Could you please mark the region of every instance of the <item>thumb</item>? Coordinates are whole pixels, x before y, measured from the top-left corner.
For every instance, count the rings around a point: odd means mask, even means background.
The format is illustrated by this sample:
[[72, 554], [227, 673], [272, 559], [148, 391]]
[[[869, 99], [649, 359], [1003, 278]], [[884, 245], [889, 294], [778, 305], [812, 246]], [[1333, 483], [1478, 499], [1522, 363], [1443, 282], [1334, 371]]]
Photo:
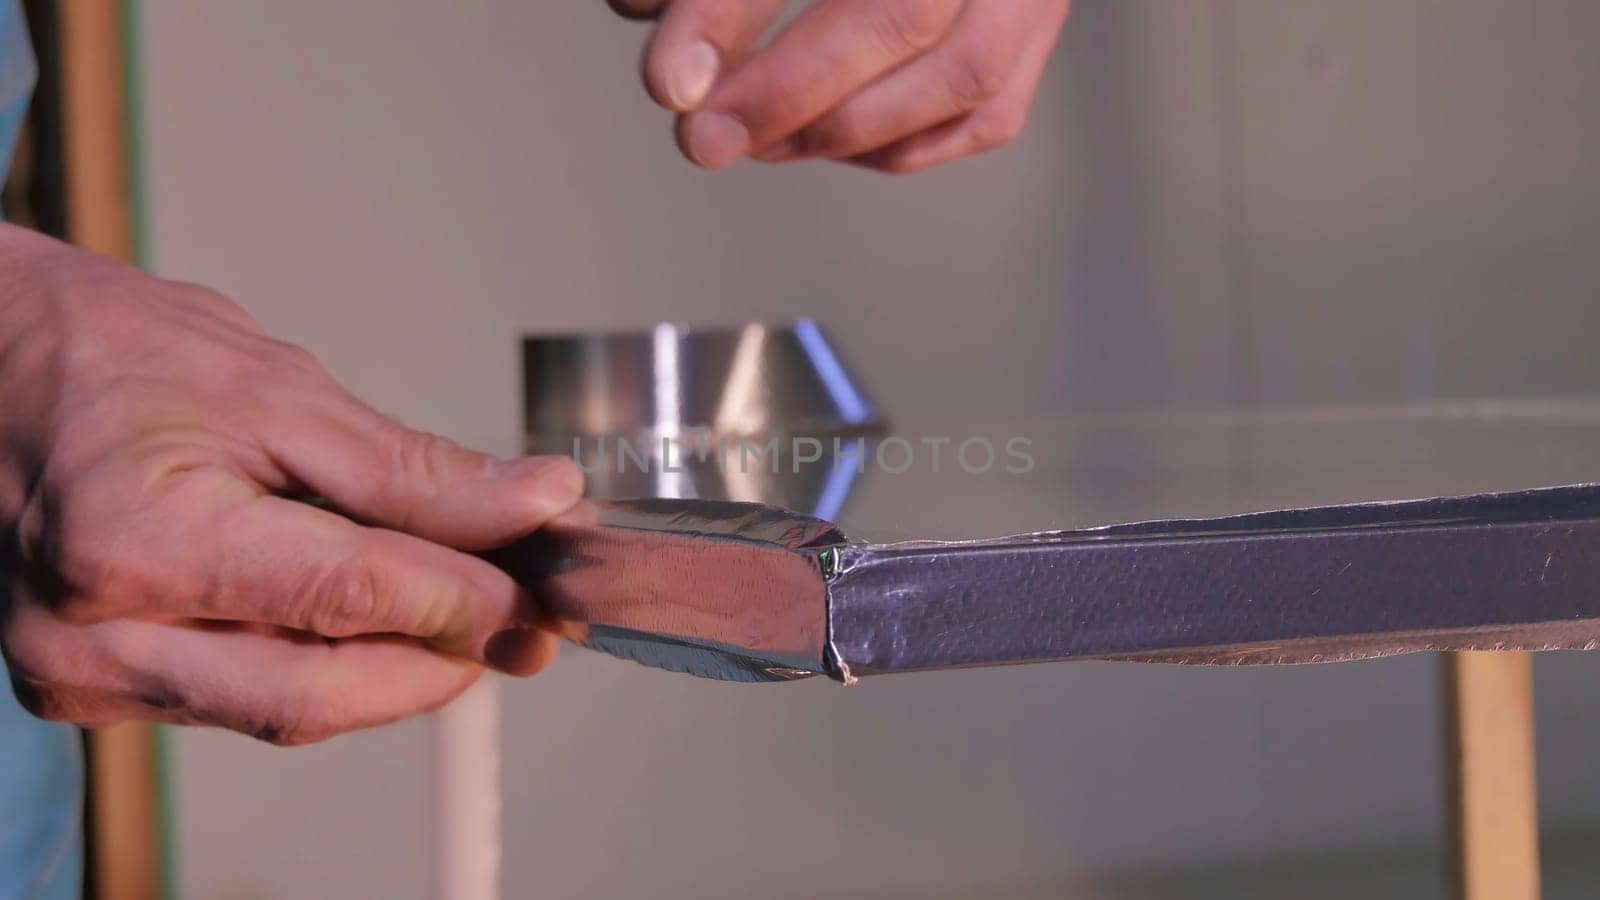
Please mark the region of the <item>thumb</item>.
[[669, 8], [657, 11], [660, 22], [645, 51], [643, 73], [646, 89], [657, 103], [675, 112], [687, 112], [697, 108], [710, 92], [719, 76], [754, 46], [783, 10], [787, 0], [740, 0], [730, 3], [723, 0], [674, 0]]
[[328, 500], [337, 509], [360, 520], [462, 550], [481, 550], [501, 546], [534, 531], [578, 502], [583, 490], [583, 476], [573, 460], [558, 456], [522, 457], [502, 460], [463, 447], [443, 437], [407, 428], [351, 399], [332, 410], [299, 410], [293, 420], [276, 423], [265, 437], [269, 452], [287, 475]]

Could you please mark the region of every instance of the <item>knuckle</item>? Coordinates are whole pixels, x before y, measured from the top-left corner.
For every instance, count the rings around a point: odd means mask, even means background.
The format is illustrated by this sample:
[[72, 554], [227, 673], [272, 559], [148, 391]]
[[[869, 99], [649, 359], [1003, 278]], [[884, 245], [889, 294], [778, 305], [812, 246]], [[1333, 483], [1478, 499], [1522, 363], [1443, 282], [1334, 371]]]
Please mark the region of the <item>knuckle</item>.
[[5, 664], [0, 670], [7, 669], [20, 699], [23, 693], [42, 690], [77, 679], [81, 680], [84, 673], [75, 670], [81, 668], [76, 661], [80, 655], [64, 637], [67, 633], [52, 617], [47, 615], [17, 615], [5, 625], [2, 644], [5, 655]]
[[384, 610], [388, 584], [383, 569], [367, 554], [357, 552], [318, 572], [302, 594], [299, 615], [291, 617], [304, 630], [327, 637], [338, 638], [382, 631], [380, 617]]
[[303, 727], [293, 722], [268, 721], [248, 726], [240, 730], [258, 740], [280, 747], [292, 747], [311, 743], [311, 737]]
[[1003, 90], [1008, 73], [1001, 58], [986, 45], [975, 42], [951, 53], [945, 69], [947, 86], [951, 96], [959, 108], [971, 109], [995, 97]]
[[37, 569], [50, 566], [53, 562], [55, 544], [46, 511], [47, 499], [37, 490], [25, 500], [14, 521], [9, 523], [11, 531], [9, 538], [11, 546], [5, 549], [15, 554], [16, 562], [25, 574]]
[[783, 76], [773, 78], [756, 102], [749, 104], [740, 115], [757, 143], [780, 136], [796, 126], [802, 124], [814, 114], [807, 86], [795, 83], [791, 77]]
[[319, 742], [335, 736], [336, 731], [314, 728], [300, 722], [270, 723], [259, 726], [249, 733], [257, 739], [279, 747], [290, 747], [303, 746]]
[[326, 369], [318, 358], [309, 351], [297, 345], [272, 339], [267, 339], [267, 356], [271, 365], [278, 371], [316, 380], [323, 380], [328, 377]]
[[182, 691], [163, 684], [158, 684], [145, 687], [135, 692], [131, 699], [140, 705], [151, 710], [165, 713], [188, 714], [190, 710], [189, 704], [184, 700]]
[[878, 0], [870, 20], [882, 45], [896, 57], [925, 49], [935, 44], [947, 29], [952, 18], [951, 5], [941, 0]]
[[872, 167], [884, 173], [892, 175], [908, 175], [919, 171], [923, 168], [910, 153], [899, 150], [895, 150], [880, 154], [874, 157], [871, 162]]
[[1010, 104], [996, 107], [974, 117], [969, 124], [973, 139], [979, 148], [985, 150], [998, 148], [1010, 143], [1018, 137], [1024, 128], [1026, 117], [1025, 111]]
[[8, 670], [13, 692], [20, 706], [38, 718], [92, 727], [113, 724], [128, 717], [128, 709], [113, 698], [121, 695], [120, 684], [95, 657], [95, 651], [75, 636], [75, 630], [63, 626], [56, 616], [36, 612], [16, 617], [6, 627], [2, 643], [6, 659], [4, 669]]
[[14, 680], [14, 692], [19, 704], [30, 714], [38, 718], [50, 721], [64, 721], [61, 717], [62, 704], [57, 691], [39, 683], [19, 678]]
[[246, 731], [257, 739], [281, 747], [303, 746], [324, 741], [348, 730], [343, 723], [347, 720], [337, 691], [320, 691], [314, 696], [309, 692], [297, 700], [292, 710], [285, 708], [250, 726]]
[[78, 705], [72, 698], [70, 692], [56, 686], [25, 677], [13, 674], [13, 690], [19, 704], [30, 714], [40, 719], [57, 722], [78, 722]]
[[840, 112], [828, 116], [800, 133], [802, 151], [827, 156], [846, 155], [866, 150], [869, 139], [869, 126], [861, 117], [845, 112]]
[[55, 657], [47, 643], [27, 620], [14, 620], [6, 625], [0, 645], [4, 652], [4, 665], [0, 670], [9, 674], [14, 689], [21, 701], [23, 692], [48, 680], [48, 668]]
[[170, 281], [166, 283], [173, 295], [188, 302], [195, 309], [248, 330], [258, 330], [260, 326], [256, 319], [235, 302], [218, 292], [205, 286], [186, 282]]
[[37, 510], [30, 513], [24, 533], [19, 535], [34, 587], [48, 604], [66, 618], [75, 620], [90, 616], [97, 608], [113, 606], [144, 590], [145, 574], [123, 549], [115, 512], [93, 498], [99, 493], [90, 486], [85, 489], [51, 492], [39, 498]]
[[405, 430], [395, 446], [401, 455], [401, 468], [410, 476], [426, 485], [437, 486], [446, 480], [458, 450], [457, 446], [447, 438], [427, 432]]
[[382, 487], [379, 503], [397, 527], [406, 531], [414, 524], [420, 513], [428, 508], [451, 481], [463, 454], [462, 449], [449, 439], [431, 433], [399, 429], [394, 439], [384, 443], [393, 455], [386, 470], [390, 475]]

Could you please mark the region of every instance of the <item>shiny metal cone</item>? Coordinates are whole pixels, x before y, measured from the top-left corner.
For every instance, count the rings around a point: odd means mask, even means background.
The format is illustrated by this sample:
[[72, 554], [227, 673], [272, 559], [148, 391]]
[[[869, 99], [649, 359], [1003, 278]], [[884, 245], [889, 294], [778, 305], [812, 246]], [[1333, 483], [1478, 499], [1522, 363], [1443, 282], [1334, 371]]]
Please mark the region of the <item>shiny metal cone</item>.
[[860, 468], [850, 454], [863, 453], [859, 440], [882, 432], [884, 418], [822, 329], [808, 318], [787, 325], [750, 324], [741, 328], [704, 330], [663, 323], [649, 332], [567, 336], [530, 336], [524, 340], [525, 427], [528, 451], [574, 455], [588, 472], [591, 497], [655, 496], [762, 501], [827, 517], [838, 510]]

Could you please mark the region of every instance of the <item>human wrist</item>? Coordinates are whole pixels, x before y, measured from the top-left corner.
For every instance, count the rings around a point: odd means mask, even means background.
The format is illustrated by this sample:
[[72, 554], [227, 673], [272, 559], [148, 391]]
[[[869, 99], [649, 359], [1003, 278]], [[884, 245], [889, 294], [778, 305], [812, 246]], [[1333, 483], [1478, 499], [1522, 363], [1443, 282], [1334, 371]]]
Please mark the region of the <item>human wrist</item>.
[[15, 450], [30, 423], [39, 424], [60, 378], [52, 376], [52, 365], [60, 342], [56, 333], [48, 286], [56, 259], [71, 248], [43, 235], [18, 226], [0, 223], [0, 443]]

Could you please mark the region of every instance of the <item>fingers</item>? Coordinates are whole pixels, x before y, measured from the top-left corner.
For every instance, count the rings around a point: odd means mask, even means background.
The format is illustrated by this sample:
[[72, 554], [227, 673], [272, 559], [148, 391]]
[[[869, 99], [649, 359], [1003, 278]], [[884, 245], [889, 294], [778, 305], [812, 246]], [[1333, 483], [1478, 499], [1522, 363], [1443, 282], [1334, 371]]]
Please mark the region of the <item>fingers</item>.
[[911, 173], [1006, 145], [1016, 138], [1026, 123], [1028, 112], [1053, 45], [1053, 33], [1044, 40], [1034, 37], [1024, 49], [1018, 66], [999, 94], [963, 117], [939, 125], [863, 153], [847, 156], [850, 161], [868, 168], [899, 174]]
[[[270, 624], [333, 638], [378, 634], [416, 637], [443, 651], [521, 675], [535, 666], [539, 641], [528, 634], [539, 621], [532, 597], [505, 573], [477, 557], [397, 531], [366, 527], [321, 508], [266, 494], [224, 468], [203, 467], [167, 477], [135, 498], [117, 498], [114, 512], [97, 514], [94, 506], [77, 513], [70, 502], [60, 569], [71, 594], [55, 601], [63, 614], [79, 622], [100, 622], [118, 618], [162, 616]], [[102, 499], [112, 491], [91, 483], [84, 490]], [[120, 486], [135, 479], [121, 476], [109, 479]]]
[[17, 678], [18, 696], [29, 710], [46, 718], [99, 726], [130, 718], [190, 724], [217, 725], [280, 744], [304, 744], [439, 708], [471, 684], [482, 673], [478, 666], [436, 653], [409, 639], [367, 637], [329, 644], [319, 639], [254, 629], [222, 630], [183, 623], [125, 620], [78, 626], [41, 615], [29, 625], [28, 642], [53, 648], [42, 660], [29, 660], [26, 676]]
[[499, 460], [464, 448], [444, 438], [404, 428], [351, 399], [312, 409], [303, 404], [279, 412], [263, 431], [269, 451], [286, 472], [345, 512], [362, 520], [464, 550], [480, 550], [500, 546], [533, 531], [577, 502], [582, 492], [582, 474], [569, 458], [550, 456]]
[[[1008, 88], [1030, 35], [1036, 34], [1036, 23], [1017, 15], [1013, 5], [984, 3], [968, 5], [946, 38], [936, 48], [870, 84], [829, 111], [762, 158], [769, 161], [800, 156], [843, 158], [859, 155], [959, 118], [1000, 95]], [[1046, 56], [1051, 43], [1043, 42]]]
[[789, 136], [880, 75], [935, 45], [948, 31], [961, 5], [955, 0], [823, 0], [800, 15], [767, 46], [722, 78], [702, 104], [679, 121], [678, 138], [684, 153], [699, 165], [714, 169], [724, 167]]
[[646, 48], [642, 69], [647, 92], [659, 104], [673, 111], [686, 112], [695, 108], [705, 99], [719, 75], [732, 67], [769, 27], [785, 5], [785, 0], [675, 0], [661, 17], [660, 24]]
[[335, 643], [298, 643], [255, 632], [209, 633], [174, 625], [124, 621], [112, 649], [147, 681], [145, 693], [160, 697], [164, 704], [195, 720], [235, 730], [274, 743], [292, 745], [318, 741], [347, 731], [379, 725], [440, 708], [482, 675], [480, 667], [434, 652], [403, 638], [363, 637]]
[[1047, 58], [1068, 12], [1069, 0], [823, 0], [808, 8], [766, 47], [747, 54], [781, 2], [730, 3], [723, 0], [676, 0], [657, 9], [662, 23], [645, 57], [646, 87], [659, 104], [680, 112], [676, 138], [685, 156], [705, 168], [718, 169], [750, 156], [772, 163], [810, 156], [840, 159], [888, 171], [912, 171], [1003, 145], [1021, 131]]
[[12, 676], [13, 692], [21, 706], [37, 717], [51, 721], [67, 722], [86, 728], [106, 727], [128, 721], [147, 721], [178, 725], [197, 725], [202, 723], [177, 711], [163, 708], [153, 703], [131, 699], [105, 691], [82, 688], [60, 688]]
[[364, 527], [312, 506], [262, 495], [221, 516], [211, 537], [197, 535], [190, 543], [192, 565], [206, 569], [206, 576], [188, 581], [199, 590], [163, 599], [173, 614], [196, 618], [267, 623], [338, 639], [363, 635], [403, 635], [421, 639], [442, 651], [518, 674], [530, 669], [519, 633], [534, 630], [538, 618], [533, 599], [505, 573], [478, 558], [399, 532]]

